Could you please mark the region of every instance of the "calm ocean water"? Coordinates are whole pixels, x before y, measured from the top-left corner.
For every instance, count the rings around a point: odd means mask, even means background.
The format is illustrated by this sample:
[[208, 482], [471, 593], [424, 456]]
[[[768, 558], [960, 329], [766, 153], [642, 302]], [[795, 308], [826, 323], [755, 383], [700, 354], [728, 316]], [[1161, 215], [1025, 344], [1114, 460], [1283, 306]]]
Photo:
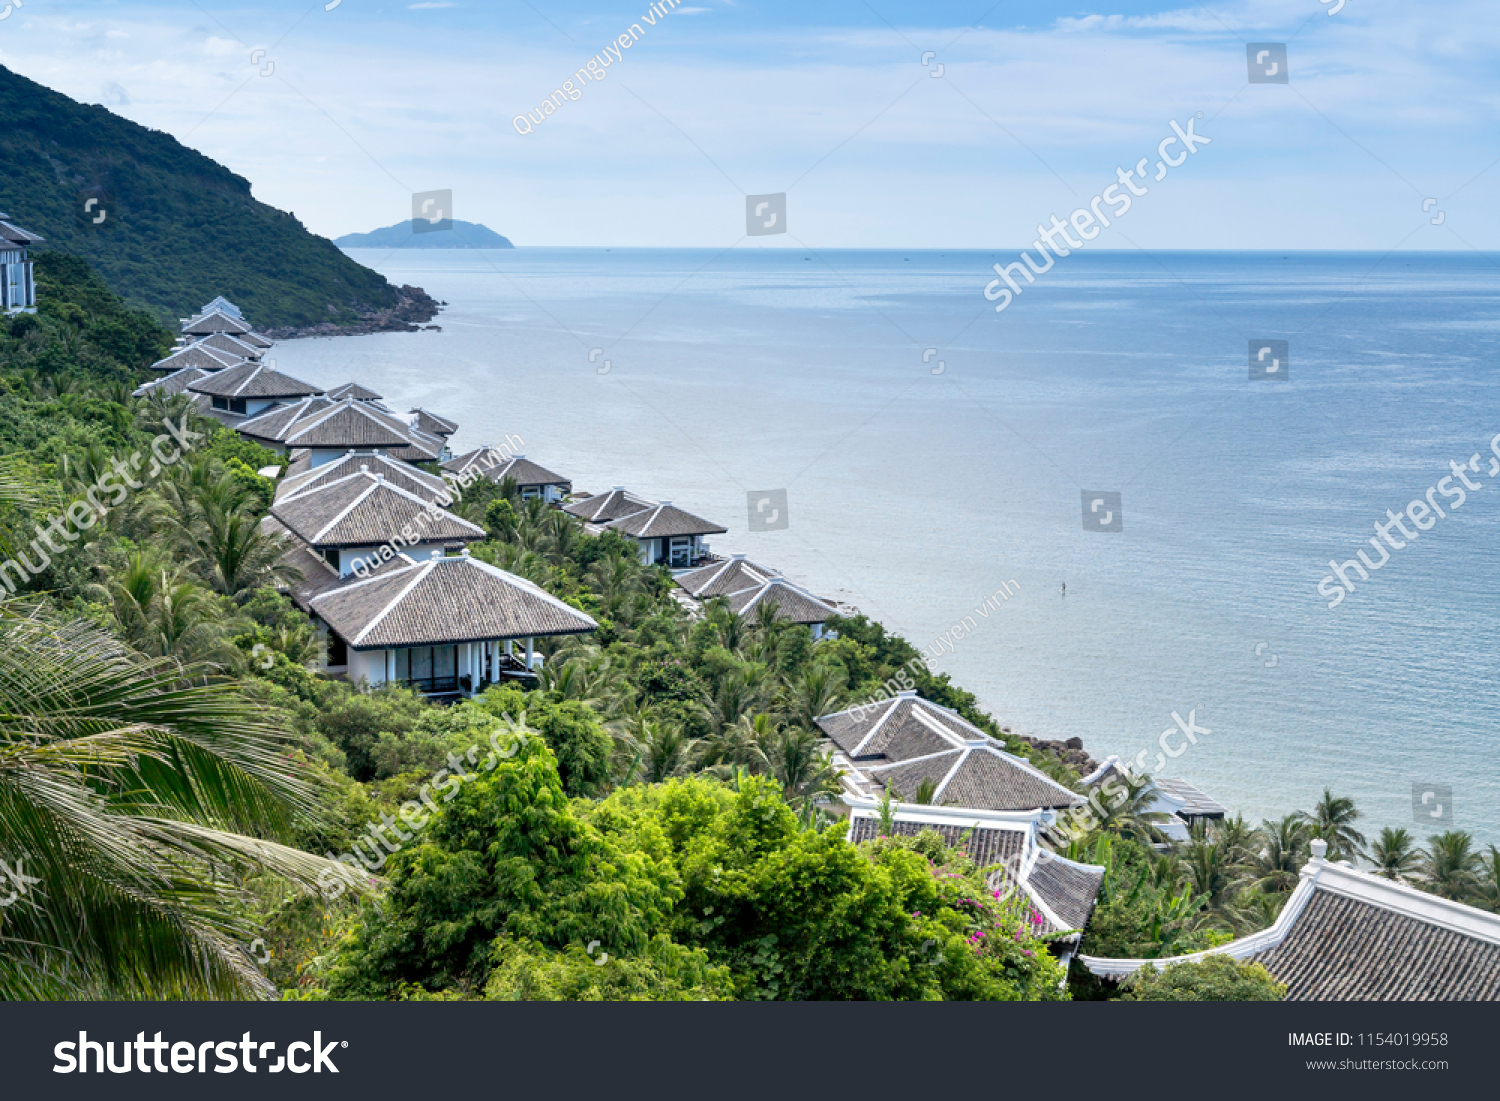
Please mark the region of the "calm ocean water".
[[[856, 605], [923, 648], [970, 615], [975, 623], [935, 662], [1017, 732], [1082, 739], [1093, 755], [1154, 756], [1174, 711], [1211, 731], [1164, 768], [1254, 819], [1310, 806], [1325, 785], [1357, 799], [1370, 829], [1403, 824], [1422, 837], [1451, 825], [1500, 843], [1500, 692], [1497, 687], [1500, 478], [1489, 475], [1490, 439], [1500, 432], [1500, 266], [1486, 256], [1451, 254], [1074, 253], [996, 316], [980, 289], [1016, 252], [528, 249], [479, 253], [351, 253], [359, 260], [450, 303], [436, 332], [285, 342], [274, 351], [281, 369], [323, 385], [358, 379], [405, 406], [419, 403], [462, 422], [455, 449], [520, 435], [527, 454], [591, 491], [619, 484], [722, 522], [716, 551], [742, 551], [817, 591]], [[1384, 521], [1477, 452], [1481, 490], [1402, 549], [1332, 611], [1317, 590], [1331, 558], [1350, 559]], [[1288, 340], [1290, 383], [1248, 381], [1249, 341]], [[791, 523], [784, 531], [748, 532], [747, 492], [786, 489]], [[1080, 490], [1120, 492], [1123, 532], [1085, 532]], [[1012, 579], [1021, 591], [984, 619], [974, 609]], [[1412, 787], [1440, 792], [1419, 822]]]

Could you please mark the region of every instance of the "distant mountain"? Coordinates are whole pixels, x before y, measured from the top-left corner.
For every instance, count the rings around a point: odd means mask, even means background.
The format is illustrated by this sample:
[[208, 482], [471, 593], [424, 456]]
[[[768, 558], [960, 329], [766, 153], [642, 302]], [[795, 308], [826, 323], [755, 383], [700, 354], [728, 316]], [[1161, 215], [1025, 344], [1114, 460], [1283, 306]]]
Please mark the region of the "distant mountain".
[[46, 238], [46, 248], [86, 257], [115, 293], [171, 325], [219, 294], [239, 305], [256, 328], [289, 336], [314, 326], [322, 333], [406, 327], [431, 318], [437, 305], [417, 288], [395, 288], [383, 276], [351, 260], [330, 241], [308, 231], [293, 215], [254, 200], [248, 181], [164, 133], [144, 128], [101, 107], [84, 105], [0, 67], [0, 207], [14, 223]]
[[367, 233], [348, 234], [335, 239], [333, 243], [342, 248], [501, 249], [511, 249], [515, 247], [510, 240], [481, 224], [451, 219], [452, 228], [415, 233], [410, 219]]

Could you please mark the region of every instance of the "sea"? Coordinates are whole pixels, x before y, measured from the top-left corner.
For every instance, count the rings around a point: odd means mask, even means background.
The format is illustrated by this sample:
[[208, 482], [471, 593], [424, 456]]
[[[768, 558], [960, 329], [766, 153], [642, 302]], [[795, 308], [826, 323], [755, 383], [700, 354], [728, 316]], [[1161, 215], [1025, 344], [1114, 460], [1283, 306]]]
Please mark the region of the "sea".
[[[725, 249], [521, 248], [503, 251], [350, 251], [356, 260], [444, 301], [435, 330], [281, 342], [272, 353], [282, 371], [324, 386], [357, 379], [403, 410], [421, 405], [460, 422], [454, 452], [502, 441], [593, 493], [618, 485], [718, 522], [713, 551], [742, 554], [901, 633], [1017, 734], [1081, 740], [1096, 759], [1112, 753], [1191, 784], [1253, 822], [1310, 807], [1326, 788], [1357, 801], [1366, 833], [1401, 825], [1420, 839], [1451, 828], [1500, 844], [1500, 368], [1500, 260], [1480, 253], [1073, 252], [997, 312], [984, 290], [1018, 251], [882, 251], [744, 247]], [[1345, 569], [1352, 592], [1332, 577], [1361, 547], [1379, 571]], [[1378, 523], [1390, 534], [1385, 562], [1370, 544]]]

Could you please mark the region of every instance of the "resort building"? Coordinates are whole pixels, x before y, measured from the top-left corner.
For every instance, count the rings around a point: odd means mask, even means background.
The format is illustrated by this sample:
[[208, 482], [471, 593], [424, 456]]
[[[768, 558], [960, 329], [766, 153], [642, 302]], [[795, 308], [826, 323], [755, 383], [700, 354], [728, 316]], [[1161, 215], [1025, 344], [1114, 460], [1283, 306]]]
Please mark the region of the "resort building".
[[259, 360], [264, 354], [266, 348], [256, 346], [240, 338], [224, 333], [216, 333], [193, 342], [195, 346], [213, 349], [245, 360]]
[[211, 372], [223, 370], [245, 363], [244, 359], [227, 351], [190, 342], [175, 349], [165, 357], [151, 364], [152, 369], [166, 373], [172, 373], [189, 367]]
[[[183, 392], [193, 383], [211, 376], [212, 372], [195, 367], [185, 367], [142, 385], [132, 392], [132, 397], [144, 397], [151, 393], [175, 394]], [[211, 406], [207, 396], [194, 394], [200, 411], [206, 412]]]
[[843, 800], [850, 808], [849, 840], [857, 844], [885, 835], [914, 836], [930, 830], [939, 834], [947, 846], [962, 849], [979, 868], [987, 870], [986, 884], [1004, 898], [1019, 892], [1042, 919], [1037, 931], [1041, 934], [1064, 934], [1050, 946], [1065, 965], [1079, 948], [1106, 869], [1057, 856], [1043, 845], [1046, 828], [1053, 816], [1044, 810], [997, 812], [977, 811], [967, 808], [903, 804], [895, 809], [888, 829], [882, 824], [880, 804], [872, 798], [846, 795]]
[[327, 391], [327, 397], [333, 401], [340, 401], [350, 398], [356, 400], [377, 403], [383, 400], [382, 396], [370, 389], [354, 382], [349, 382]]
[[233, 315], [221, 308], [213, 308], [185, 321], [182, 327], [183, 334], [192, 337], [208, 336], [218, 333], [227, 333], [233, 335], [252, 333], [252, 327], [240, 316]]
[[351, 580], [329, 589], [310, 601], [311, 612], [328, 632], [328, 672], [344, 672], [350, 680], [375, 685], [399, 681], [431, 695], [470, 695], [490, 684], [532, 675], [541, 662], [536, 639], [583, 634], [598, 629], [594, 620], [528, 581], [464, 554], [418, 562], [395, 558], [366, 580]]
[[301, 452], [288, 465], [276, 491], [276, 499], [281, 500], [358, 473], [382, 476], [388, 484], [412, 494], [427, 502], [446, 506], [451, 500], [450, 488], [444, 479], [406, 463], [393, 459], [379, 451], [351, 451], [339, 459], [312, 468], [309, 453]]
[[735, 614], [754, 617], [761, 606], [774, 606], [777, 618], [808, 625], [815, 640], [825, 636], [825, 623], [838, 613], [832, 605], [773, 571], [753, 564], [742, 554], [735, 555], [674, 576], [674, 580], [692, 599], [692, 606], [696, 607], [711, 599], [724, 597]]
[[1260, 964], [1287, 987], [1287, 1001], [1500, 1001], [1500, 917], [1328, 859], [1326, 841], [1313, 840], [1311, 858], [1301, 870], [1299, 882], [1272, 927], [1205, 952], [1163, 959], [1111, 959], [1080, 955], [1080, 962], [1099, 978], [1118, 980], [1149, 964], [1160, 968], [1173, 963], [1200, 960], [1211, 953]]
[[187, 389], [210, 398], [210, 414], [229, 423], [245, 418], [254, 417], [279, 405], [318, 394], [318, 388], [279, 372], [272, 365], [242, 360], [240, 365], [217, 371], [188, 385]]
[[583, 520], [586, 525], [600, 526], [614, 520], [652, 508], [651, 502], [627, 492], [624, 487], [616, 486], [609, 492], [588, 497], [564, 506], [563, 510]]
[[[399, 539], [409, 559], [419, 560], [442, 555], [446, 547], [485, 539], [485, 530], [442, 509], [429, 498], [388, 480], [366, 463], [357, 470], [335, 479], [310, 478], [302, 487], [282, 492], [273, 503], [267, 523], [279, 525], [342, 577], [357, 572], [363, 574], [391, 556], [389, 545]], [[314, 467], [310, 473], [319, 474], [321, 467]], [[388, 547], [382, 558], [381, 547]]]
[[29, 258], [29, 247], [44, 242], [42, 237], [14, 225], [7, 214], [0, 213], [0, 314], [36, 313], [37, 302], [33, 263]]
[[350, 450], [382, 450], [392, 457], [407, 462], [439, 462], [446, 450], [446, 443], [405, 424], [367, 402], [351, 398], [338, 402], [310, 397], [297, 405], [272, 409], [236, 426], [241, 434], [282, 455], [304, 448], [310, 453], [309, 462], [314, 467], [340, 459]]
[[705, 535], [726, 533], [727, 529], [672, 505], [670, 501], [647, 504], [632, 512], [623, 511], [639, 501], [617, 487], [593, 508], [597, 499], [593, 498], [566, 507], [565, 511], [584, 519], [597, 531], [616, 531], [638, 542], [643, 562], [648, 565], [657, 564], [686, 569], [702, 565], [710, 556], [710, 547], [702, 540]]
[[527, 459], [521, 454], [511, 455], [502, 449], [486, 446], [459, 456], [443, 464], [443, 469], [461, 477], [475, 472], [500, 485], [508, 478], [514, 481], [523, 500], [540, 498], [548, 503], [559, 503], [572, 493], [571, 481]]
[[846, 793], [860, 799], [874, 799], [886, 793], [900, 802], [955, 806], [969, 810], [1004, 812], [1059, 809], [1082, 805], [1086, 798], [1055, 781], [951, 710], [919, 697], [915, 691], [904, 691], [889, 700], [819, 717], [815, 722], [831, 743]]
[[459, 427], [457, 423], [421, 408], [415, 408], [405, 415], [402, 419], [424, 433], [446, 439], [456, 433]]

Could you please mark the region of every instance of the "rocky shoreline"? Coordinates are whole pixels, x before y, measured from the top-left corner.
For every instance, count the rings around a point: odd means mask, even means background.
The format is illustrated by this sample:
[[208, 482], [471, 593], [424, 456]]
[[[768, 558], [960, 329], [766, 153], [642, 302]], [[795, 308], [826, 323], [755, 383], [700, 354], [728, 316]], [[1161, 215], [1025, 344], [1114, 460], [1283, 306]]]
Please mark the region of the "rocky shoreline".
[[[1087, 776], [1099, 768], [1099, 762], [1095, 761], [1085, 749], [1081, 738], [1075, 737], [1064, 740], [1046, 740], [1023, 735], [1013, 735], [1030, 746], [1050, 752], [1074, 769], [1082, 776]], [[1005, 728], [1007, 733], [1012, 733], [1009, 728]]]
[[359, 320], [349, 324], [326, 322], [310, 325], [266, 329], [263, 334], [271, 340], [279, 341], [309, 337], [359, 335], [382, 332], [414, 332], [437, 315], [443, 305], [418, 287], [403, 285], [397, 289], [397, 302], [392, 307], [378, 308], [365, 308], [356, 304]]

